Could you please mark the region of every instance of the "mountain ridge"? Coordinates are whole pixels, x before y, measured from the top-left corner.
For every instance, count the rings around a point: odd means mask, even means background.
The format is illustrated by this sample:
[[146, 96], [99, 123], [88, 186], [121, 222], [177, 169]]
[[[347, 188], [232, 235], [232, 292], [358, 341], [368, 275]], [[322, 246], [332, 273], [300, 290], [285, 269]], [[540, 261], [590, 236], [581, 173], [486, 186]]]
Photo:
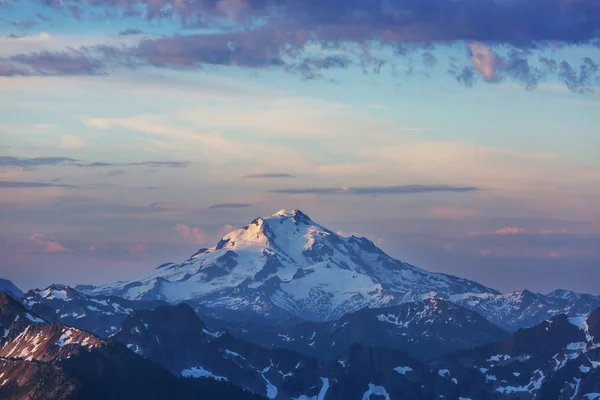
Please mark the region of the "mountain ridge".
[[300, 210], [282, 210], [268, 217], [255, 219], [249, 224], [224, 236], [215, 246], [200, 251], [182, 263], [165, 265], [140, 278], [94, 288], [86, 292], [93, 295], [112, 295], [139, 300], [163, 300], [173, 303], [184, 301], [226, 310], [241, 310], [247, 313], [272, 317], [297, 316], [310, 321], [334, 320], [348, 313], [367, 307], [373, 308], [421, 300], [437, 296], [447, 297], [457, 293], [500, 293], [475, 282], [445, 274], [430, 272], [392, 258], [367, 239], [354, 236], [344, 237], [316, 223]]

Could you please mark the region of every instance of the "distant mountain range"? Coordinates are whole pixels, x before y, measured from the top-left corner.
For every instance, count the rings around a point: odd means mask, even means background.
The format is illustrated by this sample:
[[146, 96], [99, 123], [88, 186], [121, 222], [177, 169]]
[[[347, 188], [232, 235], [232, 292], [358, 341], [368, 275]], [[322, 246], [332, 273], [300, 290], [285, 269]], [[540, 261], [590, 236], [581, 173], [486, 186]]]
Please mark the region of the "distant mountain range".
[[267, 218], [260, 218], [222, 238], [213, 248], [201, 249], [184, 263], [161, 265], [143, 278], [102, 286], [66, 286], [57, 284], [23, 293], [8, 281], [0, 280], [0, 398], [89, 399], [159, 399], [241, 399], [264, 398], [282, 400], [454, 399], [459, 400], [600, 400], [600, 297], [560, 290], [545, 295], [524, 291], [504, 294], [474, 282], [448, 275], [429, 272], [391, 258], [365, 238], [340, 236], [316, 223], [299, 210], [283, 210]]
[[270, 399], [281, 400], [299, 399], [356, 400], [381, 398], [392, 399], [469, 399], [473, 400], [546, 399], [596, 400], [600, 395], [600, 345], [595, 338], [600, 336], [600, 308], [586, 318], [559, 315], [530, 328], [522, 329], [502, 340], [465, 350], [428, 362], [419, 361], [402, 351], [363, 344], [352, 344], [331, 362], [322, 362], [291, 350], [263, 348], [231, 336], [227, 331], [212, 331], [188, 305], [160, 306], [153, 310], [133, 311], [109, 340], [103, 340], [78, 329], [46, 322], [5, 293], [0, 298], [0, 327], [6, 331], [0, 351], [0, 395], [4, 398], [119, 398], [128, 399], [157, 398], [250, 399], [252, 395], [235, 388], [231, 384]]

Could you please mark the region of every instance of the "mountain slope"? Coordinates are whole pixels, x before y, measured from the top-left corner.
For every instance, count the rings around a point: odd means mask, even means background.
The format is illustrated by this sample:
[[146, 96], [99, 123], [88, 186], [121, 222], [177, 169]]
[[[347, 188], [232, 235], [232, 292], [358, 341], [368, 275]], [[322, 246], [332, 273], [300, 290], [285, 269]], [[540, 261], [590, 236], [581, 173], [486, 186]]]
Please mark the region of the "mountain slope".
[[452, 378], [462, 381], [468, 381], [474, 387], [484, 389], [489, 393], [495, 393], [498, 398], [541, 399], [587, 399], [586, 394], [591, 393], [599, 387], [600, 365], [600, 345], [596, 335], [600, 318], [600, 308], [586, 318], [558, 315], [533, 327], [521, 329], [505, 340], [458, 353], [431, 363], [431, 367]]
[[337, 321], [325, 322], [284, 323], [273, 326], [250, 323], [241, 324], [211, 319], [206, 319], [211, 328], [224, 328], [240, 339], [253, 342], [268, 348], [287, 348], [323, 361], [333, 361], [354, 344], [368, 345], [400, 350], [417, 359], [426, 360], [438, 358], [449, 353], [504, 339], [509, 334], [477, 314], [452, 303], [441, 300], [428, 299], [422, 302], [410, 303], [376, 309], [367, 308], [344, 316]]
[[500, 294], [498, 292], [471, 281], [443, 274], [429, 272], [391, 258], [367, 239], [353, 236], [345, 238], [314, 222], [299, 210], [283, 210], [266, 218], [258, 218], [250, 224], [227, 235], [209, 249], [202, 249], [184, 263], [161, 266], [148, 275], [139, 279], [89, 289], [89, 294], [113, 295], [140, 300], [158, 299], [174, 303], [185, 301], [225, 311], [229, 310], [270, 317], [297, 316], [310, 321], [323, 321], [334, 320], [348, 313], [367, 307], [380, 307], [420, 300], [434, 296], [445, 298], [455, 294], [472, 293]]
[[600, 296], [595, 296], [588, 294], [581, 294], [563, 290], [557, 290], [545, 295], [524, 290], [505, 294], [474, 293], [462, 294], [450, 296], [449, 300], [476, 312], [495, 324], [509, 331], [515, 331], [520, 328], [533, 326], [557, 314], [566, 314], [572, 316], [587, 315], [600, 306]]
[[135, 310], [144, 309], [151, 309], [167, 303], [160, 301], [136, 301], [110, 296], [98, 296], [94, 297], [86, 295], [68, 286], [53, 284], [44, 289], [31, 290], [23, 296], [22, 301], [34, 312], [51, 322], [56, 322], [88, 331], [100, 337], [107, 337], [116, 331], [129, 314]]
[[23, 292], [15, 285], [9, 280], [1, 278], [0, 279], [0, 292], [6, 292], [12, 296], [13, 297], [19, 299], [22, 295], [23, 297]]
[[425, 365], [401, 351], [358, 345], [351, 346], [330, 363], [324, 364], [292, 351], [279, 349], [266, 349], [234, 338], [225, 331], [209, 331], [188, 305], [160, 307], [151, 311], [137, 311], [131, 314], [114, 337], [141, 355], [169, 368], [172, 372], [186, 376], [212, 376], [264, 395], [271, 399], [284, 400], [294, 399], [361, 400], [371, 390], [379, 391], [384, 390], [394, 398], [433, 399], [456, 390], [454, 382], [447, 382]]
[[224, 383], [211, 380], [190, 380], [174, 376], [162, 367], [140, 357], [121, 344], [101, 340], [87, 332], [63, 325], [49, 324], [32, 314], [21, 304], [6, 294], [0, 294], [0, 319], [3, 329], [8, 326], [0, 353], [0, 398], [5, 399], [161, 399], [169, 398], [180, 399], [223, 399], [258, 400], [258, 397]]

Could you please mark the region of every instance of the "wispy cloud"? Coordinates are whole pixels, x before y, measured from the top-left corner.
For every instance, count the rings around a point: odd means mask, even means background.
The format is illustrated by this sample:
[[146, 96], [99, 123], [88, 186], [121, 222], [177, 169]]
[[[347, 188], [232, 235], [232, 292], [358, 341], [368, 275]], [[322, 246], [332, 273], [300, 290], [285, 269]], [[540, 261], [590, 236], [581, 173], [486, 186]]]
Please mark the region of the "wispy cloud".
[[15, 189], [38, 188], [56, 187], [63, 188], [79, 188], [75, 185], [61, 184], [41, 182], [34, 182], [12, 181], [0, 181], [0, 189]]
[[[37, 157], [33, 158], [8, 156], [0, 156], [0, 168], [4, 167], [6, 168], [11, 167], [29, 169], [45, 166], [67, 165], [90, 168], [101, 167], [136, 167], [141, 166], [162, 167], [183, 168], [189, 166], [193, 162], [183, 161], [152, 161], [130, 162], [92, 162], [86, 163], [79, 160], [67, 157]], [[72, 147], [78, 147], [83, 144], [77, 140], [68, 139], [68, 144]]]
[[481, 189], [476, 187], [468, 186], [428, 185], [405, 185], [401, 186], [379, 186], [367, 187], [315, 188], [291, 188], [271, 190], [272, 193], [289, 194], [298, 194], [334, 195], [344, 194], [351, 195], [383, 195], [428, 193], [435, 192], [455, 192], [460, 193], [477, 191]]
[[244, 208], [251, 207], [251, 204], [245, 203], [223, 203], [219, 204], [215, 204], [208, 207], [209, 209], [213, 209], [232, 208]]
[[4, 156], [0, 156], [0, 168], [5, 167], [13, 167], [27, 169], [39, 167], [44, 166], [53, 166], [61, 164], [65, 164], [78, 162], [79, 160], [74, 159], [66, 157], [44, 157], [28, 158], [24, 157]]
[[123, 163], [103, 162], [81, 163], [77, 163], [73, 165], [80, 167], [87, 167], [91, 168], [98, 167], [129, 167], [146, 166], [159, 167], [184, 168], [193, 163], [185, 161], [143, 161], [141, 162], [127, 162]]
[[260, 174], [252, 174], [246, 175], [242, 178], [247, 179], [259, 179], [280, 178], [296, 178], [294, 177], [296, 176], [285, 173], [264, 173]]

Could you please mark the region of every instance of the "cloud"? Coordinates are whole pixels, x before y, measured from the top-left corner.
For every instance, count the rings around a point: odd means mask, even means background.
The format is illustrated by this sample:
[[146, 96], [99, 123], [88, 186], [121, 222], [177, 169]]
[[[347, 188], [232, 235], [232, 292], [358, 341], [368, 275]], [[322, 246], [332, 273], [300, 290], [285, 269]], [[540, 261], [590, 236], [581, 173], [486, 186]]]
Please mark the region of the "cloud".
[[98, 75], [104, 72], [106, 65], [101, 61], [84, 50], [71, 48], [64, 51], [45, 51], [15, 55], [1, 61], [15, 63], [11, 66], [14, 75]]
[[78, 162], [79, 160], [74, 159], [66, 157], [44, 157], [28, 158], [24, 157], [4, 156], [0, 156], [0, 168], [7, 167], [12, 167], [26, 169], [32, 169], [37, 167], [46, 166], [53, 166], [62, 164], [66, 164]]
[[184, 224], [178, 223], [174, 228], [178, 233], [182, 239], [186, 241], [190, 241], [196, 244], [205, 244], [210, 242], [212, 238], [210, 234], [200, 228], [196, 228], [188, 226]]
[[64, 188], [78, 188], [78, 186], [65, 184], [60, 184], [40, 182], [34, 182], [12, 181], [0, 181], [0, 189], [17, 189], [36, 188], [57, 187]]
[[[46, 166], [54, 166], [61, 165], [74, 166], [86, 168], [93, 168], [110, 167], [114, 168], [146, 166], [157, 167], [184, 168], [193, 163], [185, 161], [154, 161], [128, 162], [119, 163], [113, 162], [97, 162], [85, 163], [80, 160], [67, 157], [37, 157], [33, 158], [8, 156], [0, 156], [0, 168], [20, 168], [26, 170]], [[63, 137], [62, 147], [78, 148], [85, 144], [77, 137], [68, 135]]]
[[481, 189], [474, 187], [469, 187], [441, 185], [405, 185], [401, 186], [359, 187], [325, 188], [292, 188], [271, 190], [272, 193], [289, 194], [305, 194], [328, 195], [341, 194], [356, 195], [411, 194], [437, 192], [473, 192]]
[[247, 179], [259, 179], [280, 178], [296, 178], [294, 177], [296, 176], [285, 173], [264, 173], [260, 174], [252, 174], [246, 175], [242, 178]]
[[137, 28], [128, 28], [117, 33], [121, 36], [126, 36], [139, 35], [143, 33], [143, 31]]
[[484, 78], [487, 82], [493, 82], [497, 80], [496, 73], [496, 66], [497, 58], [496, 53], [484, 44], [474, 42], [469, 44], [469, 49], [471, 53], [471, 59], [474, 67]]
[[598, 64], [588, 57], [585, 57], [579, 68], [579, 73], [566, 61], [562, 61], [559, 66], [559, 78], [564, 81], [568, 88], [572, 91], [582, 94], [593, 92], [592, 85], [596, 82], [595, 78], [599, 68]]
[[208, 207], [209, 209], [213, 209], [232, 208], [244, 208], [251, 207], [251, 204], [243, 203], [224, 203], [220, 204], [215, 204]]
[[[206, 26], [218, 26], [225, 19], [236, 21], [279, 22], [291, 31], [302, 28], [309, 29], [324, 39], [350, 40], [371, 39], [378, 36], [390, 39], [408, 41], [444, 41], [463, 40], [525, 43], [550, 40], [578, 43], [595, 38], [600, 24], [599, 7], [596, 0], [581, 0], [577, 1], [549, 0], [543, 2], [469, 1], [431, 0], [426, 1], [406, 0], [389, 0], [381, 3], [365, 0], [325, 2], [317, 0], [296, 1], [292, 0], [282, 0], [275, 2], [260, 0], [228, 0], [174, 3], [170, 0], [125, 0], [117, 2], [110, 0], [97, 0], [93, 4], [106, 8], [106, 17], [118, 15], [143, 15], [148, 19], [172, 19], [177, 16], [184, 24], [202, 24]], [[71, 7], [80, 3], [73, 0], [60, 2], [63, 7]], [[61, 7], [57, 3], [38, 0], [41, 4]]]
[[71, 252], [71, 250], [67, 248], [53, 238], [46, 239], [44, 235], [38, 234], [34, 234], [29, 237], [29, 241], [34, 245], [39, 252], [40, 250], [47, 253], [64, 253]]
[[525, 232], [525, 230], [516, 226], [511, 226], [513, 227], [504, 227], [500, 229], [495, 232], [496, 235], [509, 235], [520, 234]]
[[91, 168], [102, 167], [131, 167], [144, 166], [161, 167], [161, 166], [173, 168], [184, 168], [193, 163], [185, 161], [143, 161], [141, 162], [132, 162], [120, 163], [104, 162], [82, 163], [77, 163], [73, 165], [81, 167]]

